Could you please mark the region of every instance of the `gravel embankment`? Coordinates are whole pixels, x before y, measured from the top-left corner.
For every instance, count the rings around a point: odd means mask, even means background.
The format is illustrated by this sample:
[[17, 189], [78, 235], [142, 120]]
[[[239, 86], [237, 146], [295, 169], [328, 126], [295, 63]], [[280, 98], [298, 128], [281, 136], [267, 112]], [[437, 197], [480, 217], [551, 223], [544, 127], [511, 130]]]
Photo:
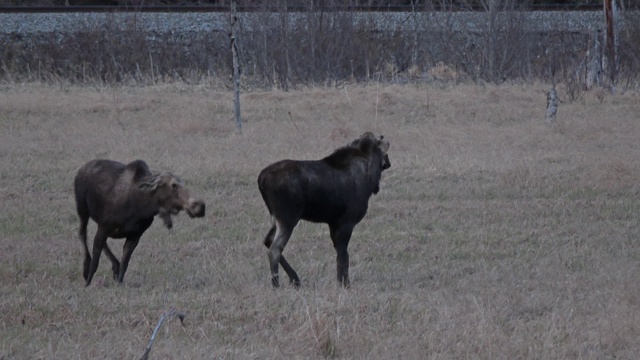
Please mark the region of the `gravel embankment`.
[[[227, 32], [228, 14], [220, 13], [32, 13], [26, 14], [8, 13], [0, 15], [0, 34], [9, 34], [15, 36], [29, 36], [47, 33], [65, 33], [93, 29], [119, 29], [123, 30], [138, 29], [152, 33], [162, 34], [171, 33], [178, 35], [217, 32]], [[353, 16], [353, 21], [374, 24], [377, 30], [401, 29], [431, 31], [436, 30], [482, 31], [488, 27], [489, 21], [488, 14], [475, 12], [437, 13], [419, 13], [414, 21], [412, 13], [363, 13], [341, 14], [341, 16]], [[534, 32], [571, 32], [584, 33], [604, 28], [604, 18], [602, 12], [549, 11], [551, 12], [533, 12], [511, 13], [510, 16], [519, 16], [518, 21]], [[245, 13], [240, 15], [243, 29], [249, 31], [268, 24], [279, 25], [281, 17], [277, 14], [249, 14]], [[305, 23], [307, 14], [294, 13], [289, 15], [292, 22], [299, 21]]]

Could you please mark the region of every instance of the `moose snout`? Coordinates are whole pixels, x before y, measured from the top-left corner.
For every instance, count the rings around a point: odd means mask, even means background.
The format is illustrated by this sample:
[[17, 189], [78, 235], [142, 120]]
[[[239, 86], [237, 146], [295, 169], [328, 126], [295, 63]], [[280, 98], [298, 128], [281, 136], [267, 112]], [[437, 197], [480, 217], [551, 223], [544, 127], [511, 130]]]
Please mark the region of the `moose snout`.
[[187, 214], [191, 217], [204, 217], [205, 215], [205, 207], [206, 207], [204, 202], [200, 200], [192, 200], [191, 202], [190, 200], [190, 205], [186, 210]]

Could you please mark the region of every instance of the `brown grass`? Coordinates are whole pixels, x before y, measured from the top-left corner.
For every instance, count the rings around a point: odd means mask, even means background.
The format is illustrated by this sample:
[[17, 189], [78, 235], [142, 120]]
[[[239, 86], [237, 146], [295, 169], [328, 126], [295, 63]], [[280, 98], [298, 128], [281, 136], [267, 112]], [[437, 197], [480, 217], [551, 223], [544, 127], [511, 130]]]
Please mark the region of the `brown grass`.
[[[590, 94], [577, 103], [561, 104], [555, 125], [544, 124], [545, 86], [375, 86], [243, 94], [244, 135], [235, 135], [231, 93], [178, 85], [149, 88], [72, 88], [11, 85], [0, 88], [0, 358], [57, 359], [139, 358], [160, 316], [171, 307], [187, 314], [184, 328], [175, 319], [164, 324], [151, 351], [151, 358], [228, 359], [306, 358], [373, 359], [414, 358], [453, 359], [469, 358], [490, 359], [632, 359], [640, 350], [640, 281], [638, 174], [640, 170], [640, 95], [633, 93], [603, 97]], [[369, 213], [357, 227], [350, 246], [352, 289], [343, 291], [335, 281], [335, 255], [325, 226], [301, 222], [286, 249], [287, 257], [302, 277], [302, 290], [270, 288], [266, 250], [261, 243], [270, 223], [255, 183], [259, 170], [281, 158], [318, 159], [366, 131], [382, 133], [390, 140], [392, 168], [384, 174], [380, 194], [371, 198]], [[171, 235], [158, 222], [146, 233], [134, 255], [123, 286], [115, 286], [105, 257], [90, 288], [84, 288], [81, 272], [82, 259], [71, 187], [75, 169], [96, 156], [128, 161], [142, 157], [155, 169], [172, 171], [184, 177], [189, 187], [207, 201], [208, 213], [204, 219], [177, 218]], [[118, 254], [123, 242], [109, 240]]]

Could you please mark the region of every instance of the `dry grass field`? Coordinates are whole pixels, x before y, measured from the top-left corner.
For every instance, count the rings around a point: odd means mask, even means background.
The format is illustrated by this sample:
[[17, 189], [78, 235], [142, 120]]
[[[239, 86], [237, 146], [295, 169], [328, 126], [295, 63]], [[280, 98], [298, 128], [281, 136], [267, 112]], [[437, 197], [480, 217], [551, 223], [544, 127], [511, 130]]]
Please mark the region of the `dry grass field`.
[[[351, 86], [343, 88], [243, 94], [244, 133], [236, 135], [232, 115], [232, 93], [176, 84], [149, 88], [56, 87], [32, 85], [0, 86], [0, 359], [135, 359], [141, 356], [161, 315], [173, 308], [186, 314], [184, 326], [174, 317], [162, 325], [150, 355], [155, 359], [634, 359], [640, 351], [640, 177], [640, 95], [636, 91], [602, 98], [588, 92], [580, 101], [561, 104], [556, 124], [545, 124], [545, 85], [465, 86]], [[350, 245], [352, 289], [341, 289], [336, 282], [335, 256], [326, 225], [300, 223], [284, 253], [302, 278], [302, 288], [271, 288], [267, 256], [262, 240], [271, 222], [256, 185], [257, 174], [265, 166], [282, 158], [319, 159], [367, 131], [381, 133], [390, 141], [391, 168], [384, 173], [380, 193], [370, 199], [368, 214], [356, 228]], [[207, 216], [201, 220], [178, 215], [172, 234], [157, 220], [141, 239], [122, 286], [115, 285], [105, 255], [90, 287], [82, 280], [82, 256], [72, 190], [74, 171], [92, 158], [108, 158], [127, 162], [141, 157], [155, 170], [170, 170], [184, 178], [188, 187], [207, 202]], [[108, 240], [118, 257], [123, 241]]]

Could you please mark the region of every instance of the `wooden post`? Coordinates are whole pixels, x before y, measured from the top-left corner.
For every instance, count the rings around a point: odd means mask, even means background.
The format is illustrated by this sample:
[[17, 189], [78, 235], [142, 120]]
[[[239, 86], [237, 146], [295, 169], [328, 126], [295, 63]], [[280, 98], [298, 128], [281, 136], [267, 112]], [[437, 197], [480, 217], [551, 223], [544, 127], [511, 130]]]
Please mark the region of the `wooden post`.
[[240, 108], [240, 69], [237, 45], [237, 28], [238, 20], [236, 8], [236, 0], [231, 0], [231, 30], [230, 34], [231, 46], [233, 61], [233, 73], [234, 95], [234, 107], [236, 127], [237, 133], [242, 134], [242, 124]]

